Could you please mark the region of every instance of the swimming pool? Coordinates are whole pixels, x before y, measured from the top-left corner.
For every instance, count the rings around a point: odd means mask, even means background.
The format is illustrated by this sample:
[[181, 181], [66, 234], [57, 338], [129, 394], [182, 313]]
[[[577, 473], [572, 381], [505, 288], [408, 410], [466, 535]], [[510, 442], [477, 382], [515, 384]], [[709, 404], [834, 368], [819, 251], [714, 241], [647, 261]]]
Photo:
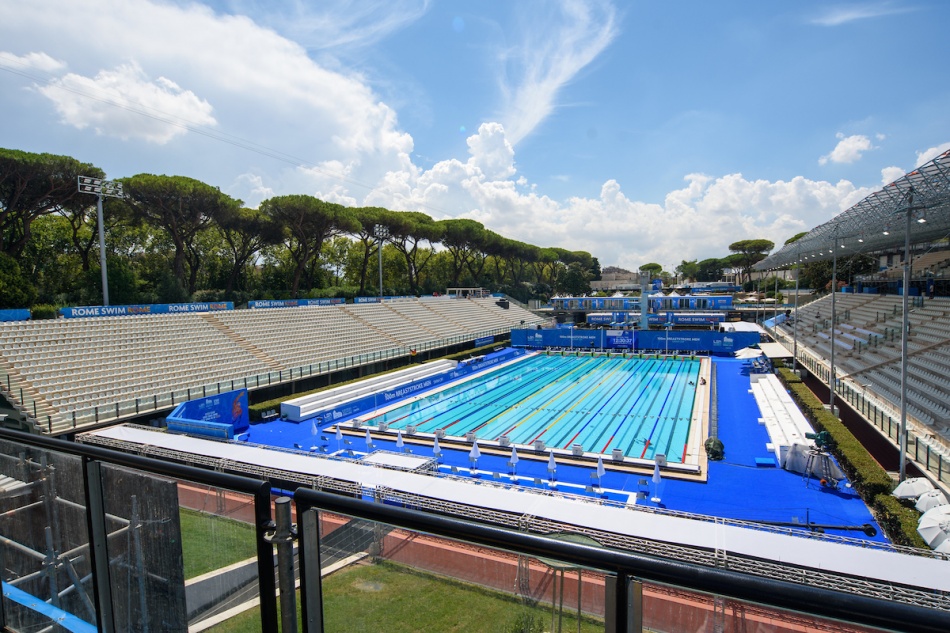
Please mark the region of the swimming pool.
[[363, 424], [374, 426], [384, 423], [392, 430], [414, 427], [417, 433], [436, 433], [441, 430], [448, 436], [463, 437], [472, 432], [479, 440], [498, 441], [504, 436], [515, 445], [532, 445], [539, 440], [548, 448], [569, 450], [579, 444], [584, 452], [609, 454], [618, 449], [627, 457], [650, 459], [661, 453], [671, 462], [684, 461], [697, 394], [701, 361], [687, 358], [626, 358], [619, 356], [567, 356], [540, 354], [531, 356], [389, 409], [380, 414], [362, 417]]

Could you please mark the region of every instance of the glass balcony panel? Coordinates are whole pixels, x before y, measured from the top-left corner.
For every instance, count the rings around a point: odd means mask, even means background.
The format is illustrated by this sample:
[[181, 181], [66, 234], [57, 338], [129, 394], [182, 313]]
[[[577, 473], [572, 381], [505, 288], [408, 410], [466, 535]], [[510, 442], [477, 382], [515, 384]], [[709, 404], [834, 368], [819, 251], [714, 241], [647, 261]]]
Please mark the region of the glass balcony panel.
[[605, 573], [457, 541], [336, 514], [320, 512], [322, 582], [325, 630], [329, 633], [364, 631], [478, 631], [503, 633], [510, 631], [581, 631], [587, 633], [604, 632]]
[[714, 631], [724, 633], [770, 633], [800, 631], [835, 631], [841, 633], [883, 633], [882, 629], [855, 625], [810, 614], [761, 605], [756, 603], [688, 590], [675, 586], [647, 583], [642, 584], [643, 607], [642, 624], [643, 629], [660, 633], [687, 631]]
[[7, 628], [19, 631], [59, 630], [54, 623], [58, 620], [75, 625], [80, 631], [84, 623], [94, 631], [96, 615], [91, 576], [82, 461], [74, 456], [0, 440], [0, 542], [0, 566], [3, 584], [3, 607]]
[[127, 468], [110, 466], [103, 469], [106, 511], [110, 527], [109, 549], [110, 569], [117, 631], [161, 631], [184, 630], [230, 609], [247, 608], [258, 596], [258, 573], [252, 497], [223, 489], [151, 475]]

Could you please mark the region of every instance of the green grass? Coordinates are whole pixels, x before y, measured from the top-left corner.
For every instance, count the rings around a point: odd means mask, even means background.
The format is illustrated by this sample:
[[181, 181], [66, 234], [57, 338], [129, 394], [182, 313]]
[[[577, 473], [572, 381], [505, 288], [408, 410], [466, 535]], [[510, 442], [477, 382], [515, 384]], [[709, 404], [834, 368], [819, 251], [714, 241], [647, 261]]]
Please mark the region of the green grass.
[[251, 557], [256, 556], [255, 531], [252, 525], [223, 517], [182, 508], [180, 514], [185, 579], [189, 579]]
[[[534, 633], [551, 629], [551, 604], [534, 607], [526, 606], [516, 597], [482, 587], [414, 570], [404, 566], [386, 562], [378, 564], [352, 566], [323, 579], [324, 623], [326, 633], [363, 632], [409, 633], [437, 631], [441, 633], [467, 632], [492, 633]], [[260, 631], [259, 609], [254, 608], [210, 630], [216, 633], [248, 633]], [[603, 621], [584, 617], [581, 623], [583, 633], [603, 633]], [[570, 606], [566, 604], [561, 628], [565, 631], [577, 631], [577, 622]], [[533, 623], [532, 627], [522, 628], [522, 622]]]

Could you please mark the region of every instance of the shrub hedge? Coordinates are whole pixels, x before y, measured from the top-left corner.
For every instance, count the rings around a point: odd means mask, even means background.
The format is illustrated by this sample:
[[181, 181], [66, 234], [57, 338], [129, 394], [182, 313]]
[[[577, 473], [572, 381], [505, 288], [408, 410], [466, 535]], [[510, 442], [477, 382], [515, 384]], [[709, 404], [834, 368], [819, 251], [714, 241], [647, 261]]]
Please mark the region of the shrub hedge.
[[56, 319], [58, 311], [55, 306], [47, 304], [39, 304], [33, 306], [31, 309], [31, 319], [35, 320], [46, 319]]
[[921, 513], [904, 505], [890, 494], [895, 482], [836, 416], [832, 414], [795, 373], [788, 369], [780, 368], [777, 373], [808, 420], [812, 423], [816, 430], [825, 430], [831, 435], [834, 443], [832, 451], [844, 471], [863, 500], [872, 508], [879, 523], [891, 540], [896, 544], [927, 548], [926, 544], [915, 530]]

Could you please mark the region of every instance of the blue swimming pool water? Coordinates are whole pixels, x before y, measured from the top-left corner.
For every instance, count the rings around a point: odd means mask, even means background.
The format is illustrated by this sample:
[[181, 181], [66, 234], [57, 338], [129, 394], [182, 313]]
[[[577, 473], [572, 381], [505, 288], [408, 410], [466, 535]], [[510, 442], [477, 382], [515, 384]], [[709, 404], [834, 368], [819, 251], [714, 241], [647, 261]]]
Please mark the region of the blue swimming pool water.
[[494, 441], [505, 436], [514, 444], [529, 445], [540, 439], [548, 447], [566, 449], [580, 443], [585, 452], [608, 453], [619, 448], [625, 456], [650, 459], [664, 453], [669, 461], [682, 462], [688, 437], [701, 361], [686, 359], [652, 359], [609, 357], [536, 355], [497, 369], [365, 420], [366, 424], [375, 426], [384, 421], [392, 430], [415, 426], [420, 433], [434, 433], [441, 428], [447, 435], [462, 437], [473, 431], [478, 439]]

